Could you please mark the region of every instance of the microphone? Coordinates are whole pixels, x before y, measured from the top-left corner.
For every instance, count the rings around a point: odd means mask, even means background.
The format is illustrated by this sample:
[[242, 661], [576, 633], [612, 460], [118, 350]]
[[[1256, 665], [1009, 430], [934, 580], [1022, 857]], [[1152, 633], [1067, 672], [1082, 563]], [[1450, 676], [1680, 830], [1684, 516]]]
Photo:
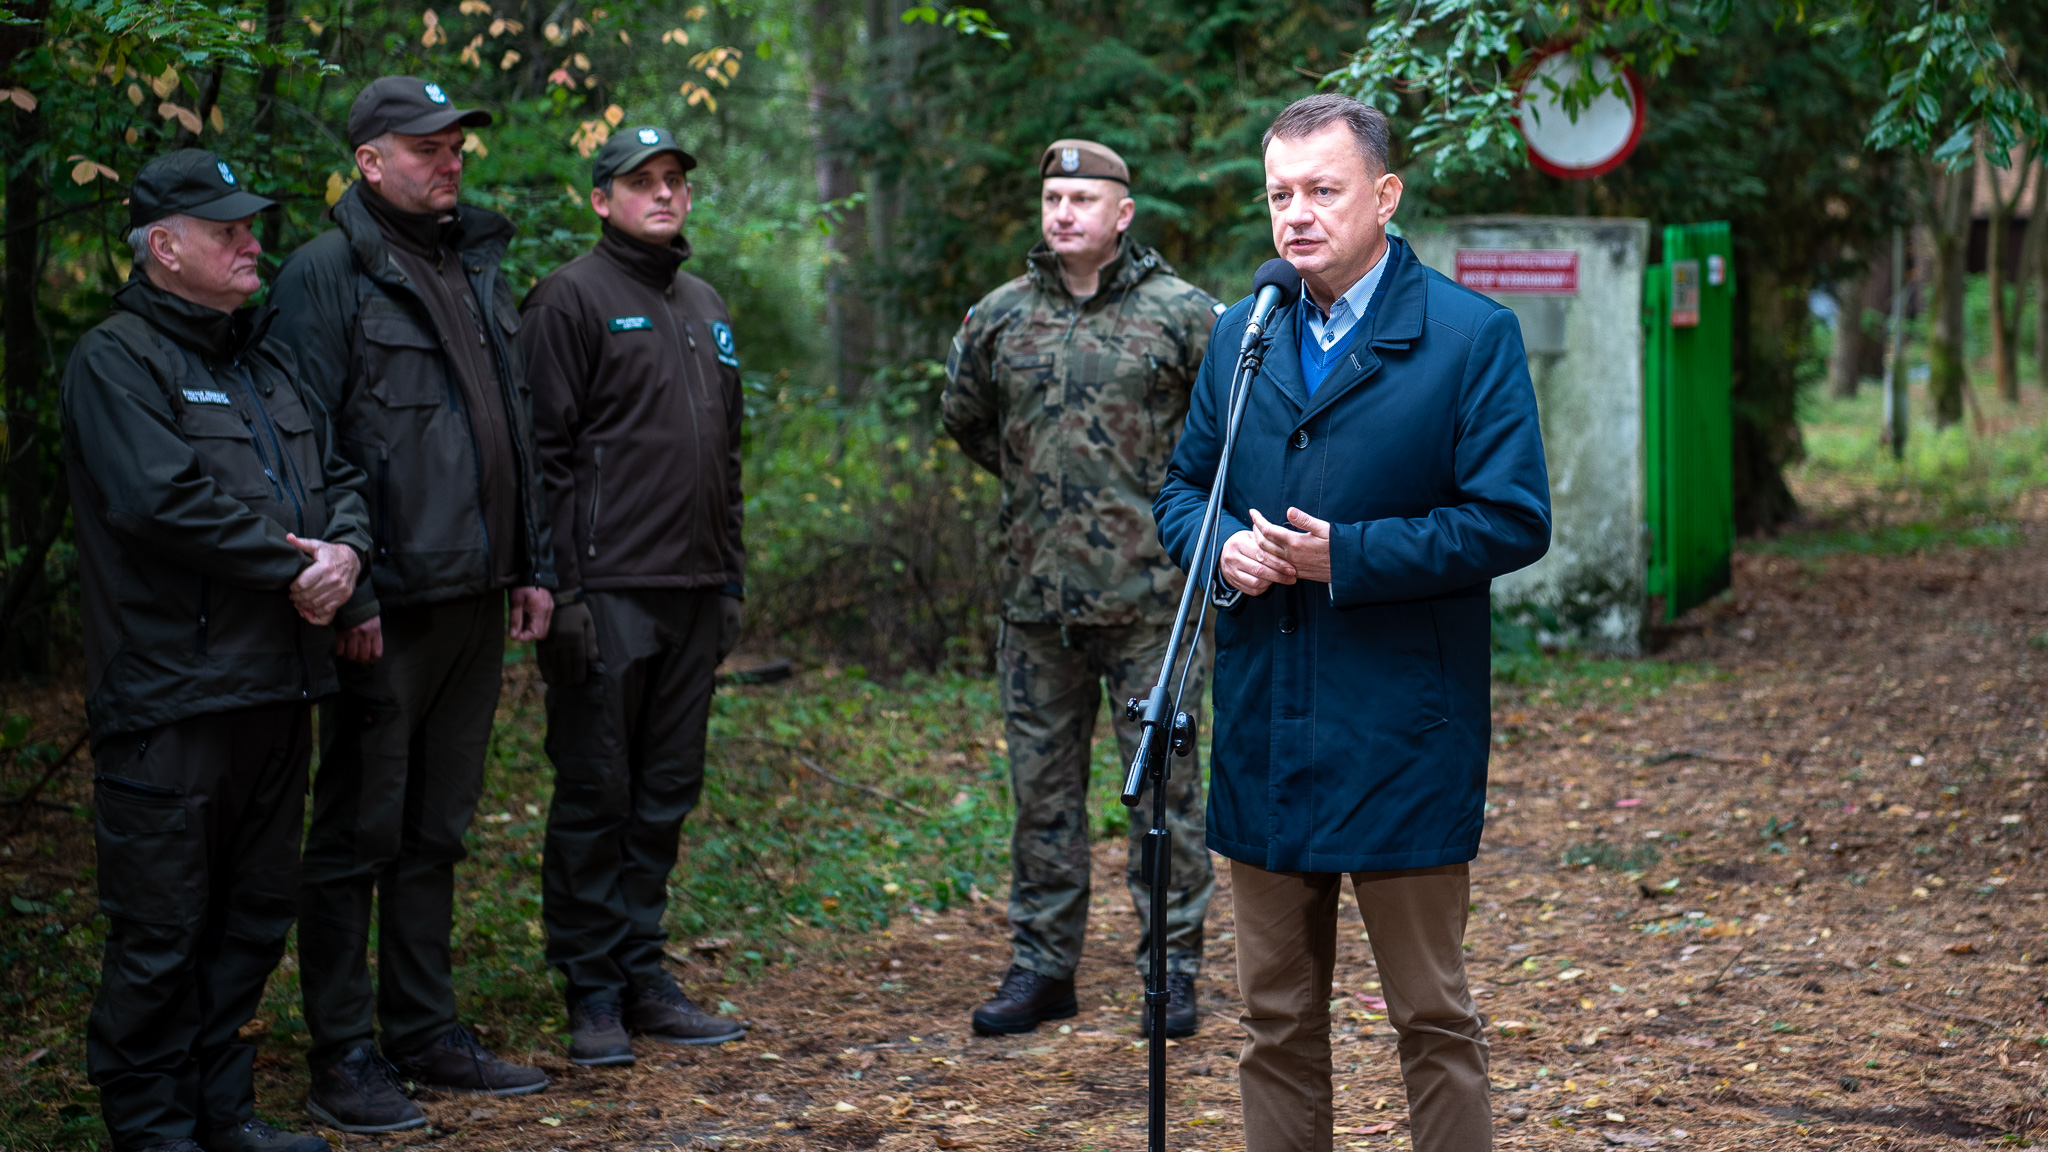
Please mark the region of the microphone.
[[1240, 354], [1249, 351], [1257, 342], [1270, 315], [1278, 309], [1292, 304], [1299, 296], [1302, 286], [1302, 276], [1288, 260], [1276, 257], [1265, 262], [1258, 270], [1254, 278], [1255, 302], [1240, 346]]

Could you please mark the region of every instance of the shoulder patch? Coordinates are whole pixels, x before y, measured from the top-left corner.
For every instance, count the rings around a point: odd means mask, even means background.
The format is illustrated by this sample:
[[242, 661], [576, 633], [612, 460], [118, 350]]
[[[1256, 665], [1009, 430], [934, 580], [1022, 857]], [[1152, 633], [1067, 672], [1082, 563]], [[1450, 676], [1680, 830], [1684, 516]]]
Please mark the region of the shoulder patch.
[[628, 316], [609, 319], [608, 326], [610, 331], [615, 333], [644, 330], [651, 328], [651, 322], [648, 316]]
[[736, 354], [735, 340], [730, 326], [724, 322], [712, 321], [709, 325], [717, 351], [717, 361], [730, 367], [739, 368], [739, 363]]
[[231, 405], [231, 399], [225, 392], [211, 389], [182, 389], [183, 398], [188, 403], [227, 406]]
[[1219, 317], [1227, 311], [1227, 305], [1219, 300], [1212, 305], [1212, 313]]

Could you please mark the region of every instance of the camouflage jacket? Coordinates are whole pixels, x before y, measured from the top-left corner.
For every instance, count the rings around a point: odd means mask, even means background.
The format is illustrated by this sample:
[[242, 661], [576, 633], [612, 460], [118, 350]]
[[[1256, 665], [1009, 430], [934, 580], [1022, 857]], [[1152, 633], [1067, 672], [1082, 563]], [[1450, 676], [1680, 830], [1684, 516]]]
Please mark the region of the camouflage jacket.
[[1158, 542], [1151, 507], [1174, 451], [1219, 305], [1210, 295], [1180, 279], [1155, 251], [1125, 239], [1115, 259], [1101, 271], [1100, 291], [1078, 304], [1063, 283], [1056, 255], [1041, 243], [1028, 254], [1026, 274], [993, 291], [970, 310], [952, 346], [942, 410], [946, 426], [968, 456], [1001, 479], [999, 595], [1004, 620], [1102, 626], [1171, 622], [1180, 595], [1183, 575]]

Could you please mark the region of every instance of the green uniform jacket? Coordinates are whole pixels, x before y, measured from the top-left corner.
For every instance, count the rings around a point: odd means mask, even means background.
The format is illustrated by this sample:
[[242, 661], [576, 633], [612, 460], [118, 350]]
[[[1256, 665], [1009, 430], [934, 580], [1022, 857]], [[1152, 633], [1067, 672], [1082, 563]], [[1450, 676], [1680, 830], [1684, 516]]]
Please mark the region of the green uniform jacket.
[[555, 533], [557, 574], [564, 589], [710, 588], [741, 596], [744, 578], [741, 436], [743, 407], [739, 361], [726, 305], [708, 283], [679, 269], [691, 251], [685, 240], [657, 248], [606, 226], [598, 246], [542, 279], [523, 304], [521, 340], [535, 397], [536, 435]]
[[288, 587], [311, 562], [285, 535], [348, 545], [366, 562], [371, 542], [360, 471], [339, 457], [319, 403], [301, 390], [292, 351], [267, 333], [275, 313], [248, 308], [231, 315], [184, 300], [137, 278], [116, 293], [113, 316], [83, 336], [67, 364], [60, 395], [83, 593], [88, 718], [93, 737], [145, 730], [197, 715], [324, 696], [336, 691], [331, 628], [308, 625], [289, 602]]
[[1171, 622], [1181, 593], [1183, 575], [1158, 542], [1150, 507], [1173, 454], [1218, 308], [1215, 298], [1179, 278], [1156, 252], [1125, 238], [1115, 259], [1101, 270], [1097, 295], [1078, 304], [1065, 287], [1056, 256], [1041, 242], [1027, 256], [1027, 273], [990, 293], [971, 309], [952, 345], [942, 411], [946, 426], [968, 456], [1001, 478], [999, 593], [1003, 618], [1012, 622], [1110, 626]]
[[[296, 251], [281, 271], [271, 297], [280, 312], [279, 331], [297, 351], [305, 384], [334, 415], [341, 454], [367, 474], [374, 570], [336, 621], [345, 628], [367, 621], [381, 603], [393, 607], [444, 601], [496, 591], [481, 497], [479, 448], [439, 336], [424, 302], [391, 257], [385, 240], [357, 185], [343, 194], [330, 214], [337, 226]], [[553, 550], [532, 433], [531, 403], [517, 341], [520, 314], [499, 266], [514, 230], [504, 216], [463, 205], [451, 249], [462, 260], [491, 348], [513, 437], [522, 537], [517, 546], [522, 584], [554, 587]]]

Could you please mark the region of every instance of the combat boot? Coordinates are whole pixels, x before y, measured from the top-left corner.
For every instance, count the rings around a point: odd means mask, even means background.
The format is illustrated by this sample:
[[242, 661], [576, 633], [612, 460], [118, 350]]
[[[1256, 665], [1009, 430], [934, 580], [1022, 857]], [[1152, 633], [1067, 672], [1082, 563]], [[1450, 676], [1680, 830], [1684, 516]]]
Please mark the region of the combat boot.
[[428, 1121], [418, 1106], [401, 1092], [396, 1071], [369, 1043], [363, 1043], [326, 1067], [313, 1069], [306, 1106], [307, 1113], [322, 1125], [345, 1133], [370, 1134], [405, 1130], [424, 1126]]
[[517, 1096], [541, 1091], [549, 1085], [547, 1075], [539, 1069], [507, 1062], [484, 1048], [469, 1030], [458, 1024], [453, 1026], [425, 1048], [393, 1062], [400, 1073], [424, 1088], [441, 1092], [503, 1096]]
[[971, 1022], [974, 1033], [984, 1036], [1033, 1032], [1041, 1022], [1074, 1017], [1078, 1012], [1073, 980], [1050, 977], [1028, 969], [1012, 965], [996, 995], [972, 1012]]
[[740, 1022], [707, 1013], [668, 980], [643, 987], [628, 1005], [626, 1011], [626, 1026], [631, 1033], [670, 1044], [689, 1045], [721, 1044], [745, 1036], [745, 1028]]
[[329, 1143], [318, 1136], [288, 1132], [276, 1129], [258, 1119], [250, 1119], [242, 1124], [213, 1130], [202, 1143], [205, 1152], [332, 1152]]
[[629, 1036], [623, 1023], [617, 998], [608, 994], [590, 996], [572, 1005], [570, 1009], [571, 1044], [569, 1058], [572, 1063], [589, 1066], [630, 1065], [636, 1061]]

